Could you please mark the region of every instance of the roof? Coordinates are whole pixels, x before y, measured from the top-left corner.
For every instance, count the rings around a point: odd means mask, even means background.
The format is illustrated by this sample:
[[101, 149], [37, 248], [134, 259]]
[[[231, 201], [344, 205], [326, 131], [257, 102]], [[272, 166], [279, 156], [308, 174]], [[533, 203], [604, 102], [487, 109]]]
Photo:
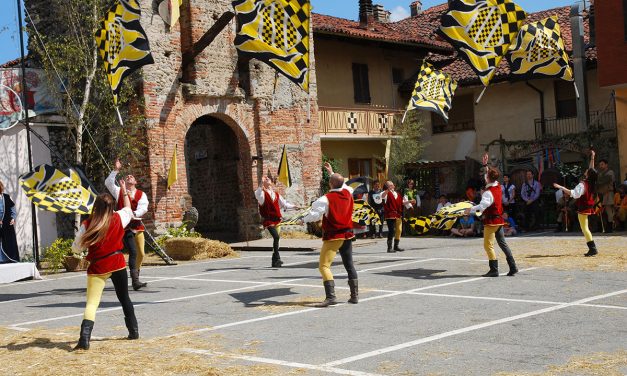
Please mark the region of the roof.
[[22, 59], [21, 58], [18, 58], [11, 60], [4, 63], [0, 64], [0, 68], [11, 68], [18, 67], [21, 63]]

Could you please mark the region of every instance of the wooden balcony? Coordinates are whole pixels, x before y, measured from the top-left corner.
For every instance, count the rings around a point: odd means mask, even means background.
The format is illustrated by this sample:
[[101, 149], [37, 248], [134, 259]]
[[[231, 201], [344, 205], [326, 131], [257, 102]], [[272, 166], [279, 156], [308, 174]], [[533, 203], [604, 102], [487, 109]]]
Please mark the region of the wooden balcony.
[[351, 108], [319, 107], [319, 121], [321, 136], [333, 137], [368, 138], [387, 138], [394, 135], [395, 126], [401, 122], [403, 114], [403, 110], [398, 110], [383, 108]]

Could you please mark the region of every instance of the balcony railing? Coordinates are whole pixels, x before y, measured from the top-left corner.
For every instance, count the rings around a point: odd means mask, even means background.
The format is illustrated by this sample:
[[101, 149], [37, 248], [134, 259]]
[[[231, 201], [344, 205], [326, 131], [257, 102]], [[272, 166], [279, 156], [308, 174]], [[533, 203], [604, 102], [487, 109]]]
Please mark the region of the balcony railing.
[[378, 108], [358, 109], [327, 107], [319, 107], [319, 118], [320, 130], [323, 135], [346, 135], [379, 136], [387, 136], [394, 135], [395, 126], [401, 122], [404, 111], [390, 109]]
[[[564, 136], [570, 134], [575, 134], [580, 132], [577, 122], [577, 117], [562, 118], [553, 117], [549, 118], [545, 118], [543, 123], [541, 119], [534, 119], [536, 139], [540, 139], [548, 137], [555, 137]], [[591, 129], [603, 131], [616, 129], [616, 115], [614, 110], [609, 111], [594, 111], [589, 113], [589, 125]]]

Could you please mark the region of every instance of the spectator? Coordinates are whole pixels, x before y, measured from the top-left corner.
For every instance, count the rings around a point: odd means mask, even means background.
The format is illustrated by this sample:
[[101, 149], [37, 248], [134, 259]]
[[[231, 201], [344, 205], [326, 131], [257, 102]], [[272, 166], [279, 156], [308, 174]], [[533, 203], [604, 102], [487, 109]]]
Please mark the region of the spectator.
[[16, 212], [14, 203], [8, 194], [4, 193], [4, 186], [1, 180], [0, 183], [0, 263], [20, 262], [17, 244], [15, 228]]
[[558, 216], [556, 221], [557, 225], [555, 232], [559, 232], [573, 230], [576, 222], [576, 208], [574, 200], [571, 200], [569, 196], [563, 194], [563, 190], [557, 190], [555, 193], [556, 199]]
[[430, 191], [426, 191], [424, 195], [421, 203], [422, 205], [422, 215], [427, 216], [435, 213], [437, 204], [437, 201], [433, 195]]
[[[407, 181], [407, 185], [403, 195], [407, 197], [408, 203], [404, 205], [403, 216], [405, 218], [411, 218], [418, 217], [420, 214], [421, 201], [416, 188], [415, 190], [415, 184], [414, 180], [410, 179]], [[404, 227], [404, 231], [406, 235], [415, 235], [415, 232], [411, 226], [405, 225]]]
[[503, 193], [502, 197], [503, 209], [508, 212], [511, 216], [515, 216], [514, 212], [515, 198], [515, 185], [510, 182], [510, 174], [504, 174], [503, 177], [503, 186], [502, 184]]
[[609, 166], [607, 160], [601, 159], [598, 165], [598, 178], [596, 187], [596, 191], [602, 198], [601, 202], [603, 206], [602, 219], [604, 223], [604, 228], [606, 233], [610, 233], [613, 232], [614, 213], [614, 190], [615, 176], [613, 171], [609, 169]]
[[381, 195], [382, 192], [380, 182], [379, 180], [374, 180], [372, 190], [368, 191], [367, 197], [369, 205], [373, 207], [380, 219], [381, 223], [379, 226], [378, 234], [376, 231], [376, 225], [369, 225], [369, 232], [373, 240], [375, 237], [382, 238], [382, 232], [384, 220], [383, 201]]
[[451, 204], [450, 200], [449, 202], [446, 195], [442, 194], [439, 198], [437, 207], [436, 208], [436, 213], [441, 209], [443, 208], [451, 205]]
[[525, 207], [524, 211], [525, 217], [525, 226], [524, 224], [525, 231], [531, 231], [537, 229], [538, 225], [538, 219], [540, 207], [539, 206], [539, 199], [542, 188], [539, 182], [534, 179], [534, 175], [531, 170], [527, 170], [526, 175], [526, 179], [521, 188], [521, 196], [525, 203]]
[[461, 237], [470, 237], [476, 235], [475, 228], [475, 221], [474, 216], [464, 215], [458, 219], [455, 225], [451, 230], [451, 235]]
[[617, 219], [620, 230], [625, 230], [625, 223], [627, 219], [627, 184], [620, 185], [619, 191], [615, 194], [614, 201], [615, 206], [616, 210], [616, 214], [615, 218]]
[[508, 212], [503, 211], [502, 217], [505, 223], [503, 229], [504, 227], [504, 235], [507, 236], [513, 236], [517, 234], [517, 226], [513, 218], [509, 216]]

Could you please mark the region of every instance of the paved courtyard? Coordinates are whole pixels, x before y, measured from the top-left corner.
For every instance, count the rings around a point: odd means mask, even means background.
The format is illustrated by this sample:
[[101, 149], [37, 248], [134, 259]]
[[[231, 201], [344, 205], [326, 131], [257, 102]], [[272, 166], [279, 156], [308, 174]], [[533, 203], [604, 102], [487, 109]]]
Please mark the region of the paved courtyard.
[[[241, 257], [145, 268], [141, 277], [149, 283], [147, 289], [131, 293], [143, 337], [134, 346], [167, 343], [167, 353], [196, 362], [208, 361], [208, 367], [221, 374], [374, 375], [483, 375], [546, 372], [549, 366], [565, 365], [578, 359], [596, 358], [611, 359], [616, 374], [627, 374], [627, 272], [621, 268], [576, 268], [533, 263], [533, 257], [519, 257], [520, 274], [510, 278], [501, 253], [501, 278], [479, 278], [487, 269], [481, 239], [415, 238], [403, 239], [404, 253], [385, 254], [385, 240], [359, 240], [354, 245], [354, 257], [359, 275], [361, 299], [359, 305], [342, 304], [326, 309], [311, 308], [309, 304], [322, 300], [324, 292], [317, 268], [318, 251], [286, 251], [281, 255], [286, 265], [279, 269], [270, 268], [270, 253], [258, 251], [239, 253]], [[125, 335], [123, 316], [110, 282], [105, 290], [94, 330], [94, 340], [88, 354], [67, 353], [77, 337], [85, 300], [85, 273], [74, 273], [48, 277], [42, 281], [30, 281], [0, 286], [0, 360], [3, 364], [28, 361], [26, 355], [36, 347], [36, 356], [46, 356], [46, 352], [62, 351], [67, 362], [98, 355], [113, 341], [128, 350], [130, 341], [116, 341]], [[545, 235], [509, 239], [515, 255], [523, 249], [542, 255], [549, 248], [557, 259], [563, 244], [581, 244], [581, 255], [586, 251], [582, 236], [559, 236]], [[345, 302], [349, 296], [345, 273], [338, 255], [333, 266], [339, 300]], [[626, 237], [620, 235], [598, 240], [599, 248], [620, 246], [619, 254], [627, 255]], [[180, 373], [173, 368], [162, 368], [163, 374], [205, 374], [197, 370]], [[612, 263], [616, 260], [601, 257], [589, 262]], [[585, 367], [565, 374], [587, 374]], [[62, 331], [64, 342], [52, 340]], [[29, 338], [29, 333], [37, 333], [37, 339]], [[320, 241], [302, 241], [309, 245]], [[110, 364], [112, 374], [116, 365]]]

